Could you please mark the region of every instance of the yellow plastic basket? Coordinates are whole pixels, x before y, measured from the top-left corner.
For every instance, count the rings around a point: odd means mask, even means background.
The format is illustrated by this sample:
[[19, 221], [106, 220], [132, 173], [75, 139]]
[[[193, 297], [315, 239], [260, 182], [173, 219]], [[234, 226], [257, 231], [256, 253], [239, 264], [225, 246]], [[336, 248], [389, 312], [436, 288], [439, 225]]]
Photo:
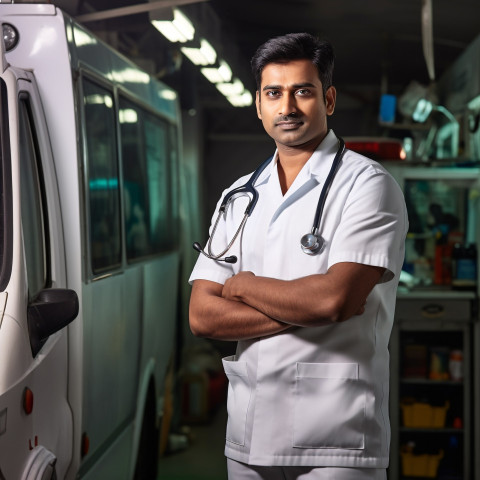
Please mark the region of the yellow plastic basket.
[[430, 454], [415, 454], [411, 452], [401, 451], [403, 475], [407, 477], [415, 477], [434, 478], [436, 477], [440, 461], [444, 455], [443, 449], [438, 454], [434, 455]]
[[427, 403], [411, 401], [407, 400], [401, 403], [401, 406], [403, 418], [403, 426], [411, 428], [441, 428], [445, 427], [446, 418], [446, 414], [449, 408], [450, 404], [447, 400], [443, 406], [433, 406]]

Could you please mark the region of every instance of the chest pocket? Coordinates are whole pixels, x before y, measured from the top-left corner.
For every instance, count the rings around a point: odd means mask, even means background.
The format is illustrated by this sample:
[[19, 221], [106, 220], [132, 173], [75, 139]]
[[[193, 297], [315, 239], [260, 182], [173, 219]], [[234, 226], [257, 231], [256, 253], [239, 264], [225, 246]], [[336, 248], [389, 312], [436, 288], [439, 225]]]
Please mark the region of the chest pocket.
[[297, 363], [295, 386], [294, 428], [293, 437], [293, 447], [302, 448], [331, 448], [364, 449], [365, 392], [358, 378], [358, 364], [348, 363]]

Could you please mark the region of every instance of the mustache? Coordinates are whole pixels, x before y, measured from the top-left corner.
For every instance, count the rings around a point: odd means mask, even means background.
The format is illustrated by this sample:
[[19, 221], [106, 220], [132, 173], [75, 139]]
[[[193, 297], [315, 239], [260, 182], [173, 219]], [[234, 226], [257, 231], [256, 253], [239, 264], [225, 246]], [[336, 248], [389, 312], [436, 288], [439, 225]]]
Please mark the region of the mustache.
[[282, 122], [288, 122], [294, 120], [298, 120], [302, 117], [298, 114], [299, 113], [293, 112], [287, 115], [279, 115], [276, 117], [275, 118], [275, 123]]

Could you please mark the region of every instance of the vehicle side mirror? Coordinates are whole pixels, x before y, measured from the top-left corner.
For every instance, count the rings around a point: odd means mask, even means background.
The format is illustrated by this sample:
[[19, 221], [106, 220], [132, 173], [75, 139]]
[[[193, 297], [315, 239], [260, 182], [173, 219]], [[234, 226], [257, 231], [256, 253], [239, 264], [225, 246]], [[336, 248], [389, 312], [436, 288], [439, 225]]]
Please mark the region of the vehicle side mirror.
[[27, 315], [28, 327], [33, 357], [37, 354], [49, 336], [57, 332], [69, 324], [77, 317], [79, 310], [79, 306], [78, 297], [75, 291], [68, 289], [43, 289], [28, 307]]

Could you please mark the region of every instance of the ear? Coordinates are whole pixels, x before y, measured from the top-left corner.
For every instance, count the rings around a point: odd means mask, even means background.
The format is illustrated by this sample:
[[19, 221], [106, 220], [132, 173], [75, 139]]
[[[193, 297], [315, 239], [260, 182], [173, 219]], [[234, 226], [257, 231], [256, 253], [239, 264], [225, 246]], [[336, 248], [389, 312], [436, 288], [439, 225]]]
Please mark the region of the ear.
[[258, 90], [256, 92], [256, 97], [255, 104], [256, 102], [257, 115], [259, 119], [262, 119], [261, 112], [261, 105], [260, 94]]
[[325, 93], [326, 112], [329, 116], [333, 114], [334, 112], [336, 100], [336, 91], [335, 87], [331, 86], [327, 89], [326, 95]]

